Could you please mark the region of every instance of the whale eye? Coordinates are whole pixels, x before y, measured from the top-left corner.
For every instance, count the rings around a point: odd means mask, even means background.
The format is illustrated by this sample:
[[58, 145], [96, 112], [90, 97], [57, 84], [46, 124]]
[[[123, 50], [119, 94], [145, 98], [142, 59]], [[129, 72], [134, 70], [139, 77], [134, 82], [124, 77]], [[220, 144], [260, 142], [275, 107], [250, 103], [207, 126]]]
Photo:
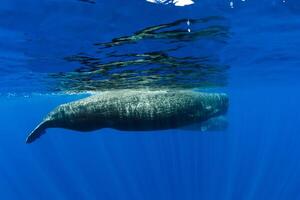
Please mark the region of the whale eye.
[[212, 108], [212, 106], [206, 106], [207, 111], [208, 110], [211, 110]]

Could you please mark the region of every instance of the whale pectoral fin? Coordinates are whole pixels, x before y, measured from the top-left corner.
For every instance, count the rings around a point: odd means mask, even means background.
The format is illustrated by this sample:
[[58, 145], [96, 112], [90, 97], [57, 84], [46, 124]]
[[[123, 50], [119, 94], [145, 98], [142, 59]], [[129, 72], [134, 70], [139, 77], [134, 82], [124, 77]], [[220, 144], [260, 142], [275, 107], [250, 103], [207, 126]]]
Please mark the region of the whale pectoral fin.
[[221, 115], [219, 116], [213, 117], [205, 121], [199, 123], [195, 123], [181, 128], [182, 130], [193, 131], [205, 132], [216, 131], [224, 131], [226, 130], [228, 126], [228, 122], [225, 116]]
[[30, 133], [26, 139], [26, 143], [28, 144], [31, 143], [41, 136], [41, 135], [45, 133], [45, 131], [46, 127], [45, 122], [40, 123], [31, 133]]

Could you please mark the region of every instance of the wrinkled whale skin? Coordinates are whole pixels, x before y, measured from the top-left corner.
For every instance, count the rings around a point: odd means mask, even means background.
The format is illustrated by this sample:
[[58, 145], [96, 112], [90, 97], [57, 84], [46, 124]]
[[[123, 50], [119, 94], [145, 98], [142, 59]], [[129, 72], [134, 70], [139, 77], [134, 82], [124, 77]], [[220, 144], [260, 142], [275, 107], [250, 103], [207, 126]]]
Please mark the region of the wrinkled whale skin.
[[60, 105], [46, 116], [46, 117], [28, 137], [26, 142], [31, 143], [41, 135], [48, 128], [63, 128], [80, 131], [90, 131], [105, 128], [112, 128], [125, 131], [144, 131], [170, 129], [185, 126], [197, 122], [203, 122], [209, 119], [226, 113], [228, 106], [228, 96], [223, 93], [205, 93], [188, 90], [151, 91], [143, 90], [115, 90], [117, 91], [102, 92], [80, 100]]

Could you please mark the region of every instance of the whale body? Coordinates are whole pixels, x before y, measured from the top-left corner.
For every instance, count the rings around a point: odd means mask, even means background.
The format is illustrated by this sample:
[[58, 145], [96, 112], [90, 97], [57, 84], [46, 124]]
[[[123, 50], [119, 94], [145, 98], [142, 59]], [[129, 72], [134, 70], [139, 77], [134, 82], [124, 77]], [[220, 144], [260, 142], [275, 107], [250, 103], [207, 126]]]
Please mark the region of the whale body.
[[162, 90], [158, 91], [144, 90], [117, 90], [113, 91], [102, 92], [83, 99], [60, 105], [46, 116], [42, 122], [31, 132], [27, 138], [26, 143], [31, 143], [41, 136], [47, 128], [62, 128], [80, 131], [84, 132], [91, 131], [103, 128], [111, 128], [124, 131], [147, 131], [169, 129], [186, 126], [198, 122], [206, 123], [213, 118], [225, 114], [228, 108], [228, 96], [223, 93], [206, 93], [187, 90], [170, 90], [166, 91]]

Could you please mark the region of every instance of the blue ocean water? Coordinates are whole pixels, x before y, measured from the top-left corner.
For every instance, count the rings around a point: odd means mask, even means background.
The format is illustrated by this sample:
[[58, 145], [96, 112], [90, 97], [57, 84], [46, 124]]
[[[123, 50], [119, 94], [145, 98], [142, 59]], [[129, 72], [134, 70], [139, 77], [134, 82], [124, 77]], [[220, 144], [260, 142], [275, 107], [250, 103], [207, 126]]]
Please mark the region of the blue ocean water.
[[[118, 0], [107, 1], [47, 0], [40, 1], [28, 0], [2, 0], [0, 7], [0, 134], [0, 199], [197, 199], [263, 199], [300, 199], [300, 163], [298, 157], [300, 150], [300, 109], [298, 105], [300, 98], [299, 86], [300, 64], [299, 38], [300, 4], [297, 0], [276, 1], [257, 0], [234, 1], [212, 0], [195, 1], [192, 5], [180, 7], [171, 4], [157, 4], [139, 0], [122, 1]], [[200, 90], [215, 90], [226, 92], [231, 100], [227, 116], [229, 124], [227, 131], [200, 133], [182, 129], [150, 132], [141, 134], [104, 129], [87, 134], [61, 129], [49, 129], [45, 135], [31, 145], [25, 144], [26, 137], [48, 112], [58, 105], [88, 96], [88, 91], [143, 87], [150, 88], [196, 88]]]

